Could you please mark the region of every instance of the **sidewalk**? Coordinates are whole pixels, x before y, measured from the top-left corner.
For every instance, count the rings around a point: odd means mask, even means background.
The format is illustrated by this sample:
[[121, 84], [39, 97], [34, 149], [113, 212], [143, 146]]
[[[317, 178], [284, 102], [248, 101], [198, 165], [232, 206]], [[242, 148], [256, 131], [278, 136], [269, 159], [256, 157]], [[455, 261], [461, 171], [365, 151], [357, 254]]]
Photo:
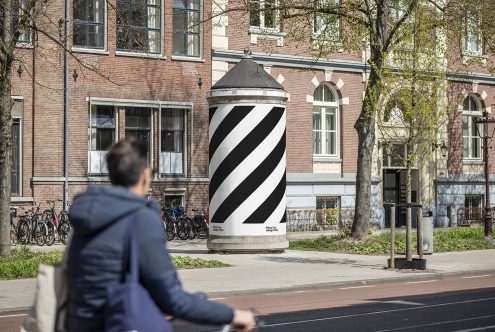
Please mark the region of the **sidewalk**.
[[[191, 241], [173, 241], [168, 244], [172, 255], [186, 255], [206, 259], [215, 259], [232, 265], [233, 267], [190, 270], [180, 270], [179, 274], [185, 289], [191, 292], [201, 291], [217, 297], [223, 293], [256, 292], [267, 291], [274, 292], [299, 288], [312, 288], [398, 281], [423, 280], [440, 279], [450, 274], [471, 274], [475, 272], [485, 274], [495, 272], [495, 250], [443, 253], [426, 256], [428, 271], [390, 271], [385, 269], [387, 256], [371, 256], [289, 250], [281, 254], [208, 254], [204, 240], [195, 240]], [[0, 281], [0, 312], [20, 310], [31, 305], [34, 292], [34, 279], [25, 280]], [[63, 246], [56, 248], [62, 250]]]

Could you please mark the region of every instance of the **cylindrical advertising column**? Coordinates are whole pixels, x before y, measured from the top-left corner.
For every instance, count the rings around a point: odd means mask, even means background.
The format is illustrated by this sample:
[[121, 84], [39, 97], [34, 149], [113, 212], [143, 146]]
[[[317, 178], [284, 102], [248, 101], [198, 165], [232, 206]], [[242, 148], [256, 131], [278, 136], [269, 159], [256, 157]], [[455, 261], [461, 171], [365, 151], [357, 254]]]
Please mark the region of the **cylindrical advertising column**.
[[208, 94], [209, 109], [209, 211], [210, 231], [208, 241], [208, 249], [236, 252], [282, 251], [288, 247], [286, 234], [286, 109], [284, 104], [289, 96], [282, 86], [252, 60], [250, 56], [246, 56], [217, 83]]

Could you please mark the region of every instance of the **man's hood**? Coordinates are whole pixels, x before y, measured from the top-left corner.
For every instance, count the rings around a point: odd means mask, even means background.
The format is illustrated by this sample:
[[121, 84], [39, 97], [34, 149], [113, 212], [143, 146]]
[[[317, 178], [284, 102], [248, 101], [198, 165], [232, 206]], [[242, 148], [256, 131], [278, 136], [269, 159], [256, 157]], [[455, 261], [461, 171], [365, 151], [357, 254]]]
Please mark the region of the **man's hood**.
[[69, 218], [72, 224], [79, 234], [88, 234], [99, 231], [114, 222], [131, 213], [141, 208], [155, 206], [152, 202], [131, 192], [120, 186], [102, 186], [90, 186], [88, 190], [78, 195], [75, 199], [69, 213]]

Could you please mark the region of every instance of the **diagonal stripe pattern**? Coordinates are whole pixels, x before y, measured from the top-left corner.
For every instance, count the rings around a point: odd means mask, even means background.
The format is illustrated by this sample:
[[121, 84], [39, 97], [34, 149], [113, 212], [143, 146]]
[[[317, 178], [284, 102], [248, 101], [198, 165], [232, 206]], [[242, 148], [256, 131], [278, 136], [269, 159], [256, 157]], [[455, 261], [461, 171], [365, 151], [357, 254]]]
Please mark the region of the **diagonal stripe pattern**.
[[210, 206], [210, 223], [220, 223], [231, 222], [234, 218], [236, 223], [253, 224], [262, 224], [269, 221], [274, 225], [285, 222], [286, 159], [285, 152], [286, 145], [285, 124], [285, 107], [271, 104], [257, 104], [256, 106], [238, 105], [222, 105], [210, 109], [210, 149], [209, 154], [210, 164], [209, 168], [210, 176], [209, 194]]

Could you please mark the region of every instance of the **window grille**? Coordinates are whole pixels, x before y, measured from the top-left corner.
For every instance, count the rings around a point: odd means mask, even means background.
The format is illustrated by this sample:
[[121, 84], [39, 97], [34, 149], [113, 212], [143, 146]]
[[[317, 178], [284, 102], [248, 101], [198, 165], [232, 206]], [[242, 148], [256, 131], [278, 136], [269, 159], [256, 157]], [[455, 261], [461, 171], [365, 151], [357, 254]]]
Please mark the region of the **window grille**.
[[483, 218], [483, 201], [484, 195], [465, 195], [465, 219], [467, 222], [472, 221], [481, 221]]

